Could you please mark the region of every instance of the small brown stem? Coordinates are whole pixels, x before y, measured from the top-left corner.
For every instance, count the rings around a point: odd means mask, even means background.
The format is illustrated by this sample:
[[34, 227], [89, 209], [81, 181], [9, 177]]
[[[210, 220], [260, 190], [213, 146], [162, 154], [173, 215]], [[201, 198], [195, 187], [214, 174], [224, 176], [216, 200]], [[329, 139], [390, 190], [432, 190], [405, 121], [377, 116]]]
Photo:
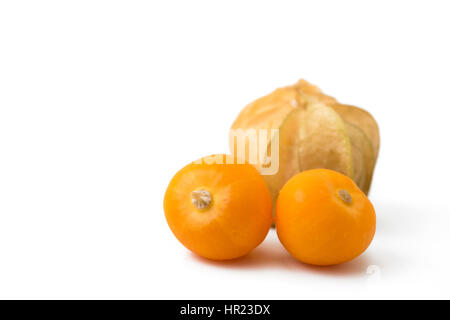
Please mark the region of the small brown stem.
[[210, 206], [212, 199], [211, 195], [208, 191], [203, 189], [198, 189], [200, 190], [196, 190], [191, 193], [191, 200], [193, 204], [196, 208], [201, 210], [206, 209]]
[[346, 190], [345, 189], [341, 189], [337, 191], [337, 192], [341, 200], [345, 202], [346, 204], [350, 204], [352, 201], [352, 197], [350, 193]]

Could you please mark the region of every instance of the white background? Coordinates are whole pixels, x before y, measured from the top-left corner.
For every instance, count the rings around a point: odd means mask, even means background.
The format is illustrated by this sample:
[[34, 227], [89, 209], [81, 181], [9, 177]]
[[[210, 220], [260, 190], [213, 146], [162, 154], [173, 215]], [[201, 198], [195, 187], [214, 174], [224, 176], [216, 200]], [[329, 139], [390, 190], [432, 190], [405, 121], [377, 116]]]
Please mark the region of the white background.
[[[450, 79], [449, 2], [445, 1], [74, 1], [2, 1], [0, 5], [0, 298], [250, 298], [450, 298], [450, 266], [449, 151]], [[176, 241], [165, 221], [161, 200], [171, 176], [187, 163], [207, 154], [228, 152], [227, 137], [229, 127], [242, 106], [278, 87], [291, 84], [301, 78], [307, 79], [343, 102], [364, 107], [376, 117], [381, 131], [381, 150], [370, 196], [378, 214], [377, 234], [370, 248], [357, 260], [337, 267], [317, 268], [303, 265], [287, 255], [272, 231], [264, 243], [246, 258], [226, 263], [209, 262], [193, 255]]]

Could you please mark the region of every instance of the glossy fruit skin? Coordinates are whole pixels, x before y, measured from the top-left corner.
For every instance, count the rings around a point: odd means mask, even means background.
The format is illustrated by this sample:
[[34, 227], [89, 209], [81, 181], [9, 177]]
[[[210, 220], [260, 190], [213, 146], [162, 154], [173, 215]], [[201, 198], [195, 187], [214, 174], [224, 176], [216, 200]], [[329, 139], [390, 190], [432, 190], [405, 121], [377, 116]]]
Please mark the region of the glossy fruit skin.
[[[376, 226], [376, 217], [374, 208], [367, 197], [351, 179], [340, 173], [326, 169], [315, 169], [302, 172], [290, 179], [281, 190], [277, 201], [275, 221], [278, 236], [282, 244], [293, 257], [304, 263], [323, 266], [340, 264], [356, 258], [366, 250], [374, 237]], [[351, 203], [346, 203], [339, 195], [339, 190], [347, 190], [351, 197]]]
[[[164, 209], [167, 222], [170, 228], [176, 237], [186, 248], [203, 257], [214, 260], [223, 260], [234, 259], [246, 255], [261, 243], [265, 238], [270, 228], [272, 220], [272, 205], [269, 191], [262, 177], [254, 167], [248, 164], [230, 164], [225, 160], [220, 164], [210, 164], [212, 155], [190, 164], [179, 171], [172, 179], [167, 189], [164, 200]], [[208, 190], [212, 197], [211, 205], [205, 209], [199, 209], [192, 204], [191, 192], [199, 189]], [[213, 156], [226, 159], [225, 155]]]

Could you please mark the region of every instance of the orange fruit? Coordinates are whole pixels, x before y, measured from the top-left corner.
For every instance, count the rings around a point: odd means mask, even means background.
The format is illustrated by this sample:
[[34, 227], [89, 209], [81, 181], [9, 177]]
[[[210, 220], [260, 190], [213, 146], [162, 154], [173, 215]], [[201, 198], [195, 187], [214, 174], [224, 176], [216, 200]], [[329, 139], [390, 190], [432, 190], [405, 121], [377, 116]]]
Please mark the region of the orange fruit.
[[203, 257], [215, 260], [224, 260], [238, 258], [248, 253], [260, 244], [265, 238], [270, 228], [272, 221], [272, 207], [270, 193], [262, 177], [256, 169], [249, 164], [237, 164], [233, 157], [224, 155], [216, 155], [203, 158], [188, 165], [179, 171], [172, 179], [167, 189], [164, 200], [164, 209], [167, 222], [170, 228], [176, 237], [186, 248]]
[[292, 256], [302, 262], [314, 265], [334, 265], [350, 261], [364, 252], [370, 244], [374, 236], [376, 227], [376, 216], [373, 206], [366, 196], [350, 178], [338, 172], [326, 169], [314, 169], [297, 174], [288, 181], [281, 190], [277, 202], [275, 220], [278, 236], [282, 244]]

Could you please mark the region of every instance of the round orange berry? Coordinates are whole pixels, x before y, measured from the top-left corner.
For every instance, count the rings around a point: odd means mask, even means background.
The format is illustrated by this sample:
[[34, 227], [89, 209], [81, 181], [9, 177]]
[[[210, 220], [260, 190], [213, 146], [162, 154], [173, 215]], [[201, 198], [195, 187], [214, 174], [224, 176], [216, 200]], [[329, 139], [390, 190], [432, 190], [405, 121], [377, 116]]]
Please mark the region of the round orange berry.
[[315, 169], [302, 172], [290, 179], [281, 190], [277, 200], [275, 220], [278, 237], [283, 245], [291, 255], [300, 261], [314, 265], [334, 265], [350, 261], [364, 252], [370, 244], [374, 236], [376, 227], [376, 217], [374, 209], [370, 201], [351, 179], [338, 172], [326, 169]]
[[203, 257], [216, 260], [222, 260], [238, 258], [250, 252], [264, 240], [270, 228], [272, 221], [272, 207], [270, 193], [263, 178], [255, 168], [249, 164], [237, 164], [236, 159], [225, 155], [217, 155], [204, 158], [188, 165], [179, 171], [172, 179], [167, 189], [164, 200], [164, 211], [169, 226], [176, 237], [186, 248]]

